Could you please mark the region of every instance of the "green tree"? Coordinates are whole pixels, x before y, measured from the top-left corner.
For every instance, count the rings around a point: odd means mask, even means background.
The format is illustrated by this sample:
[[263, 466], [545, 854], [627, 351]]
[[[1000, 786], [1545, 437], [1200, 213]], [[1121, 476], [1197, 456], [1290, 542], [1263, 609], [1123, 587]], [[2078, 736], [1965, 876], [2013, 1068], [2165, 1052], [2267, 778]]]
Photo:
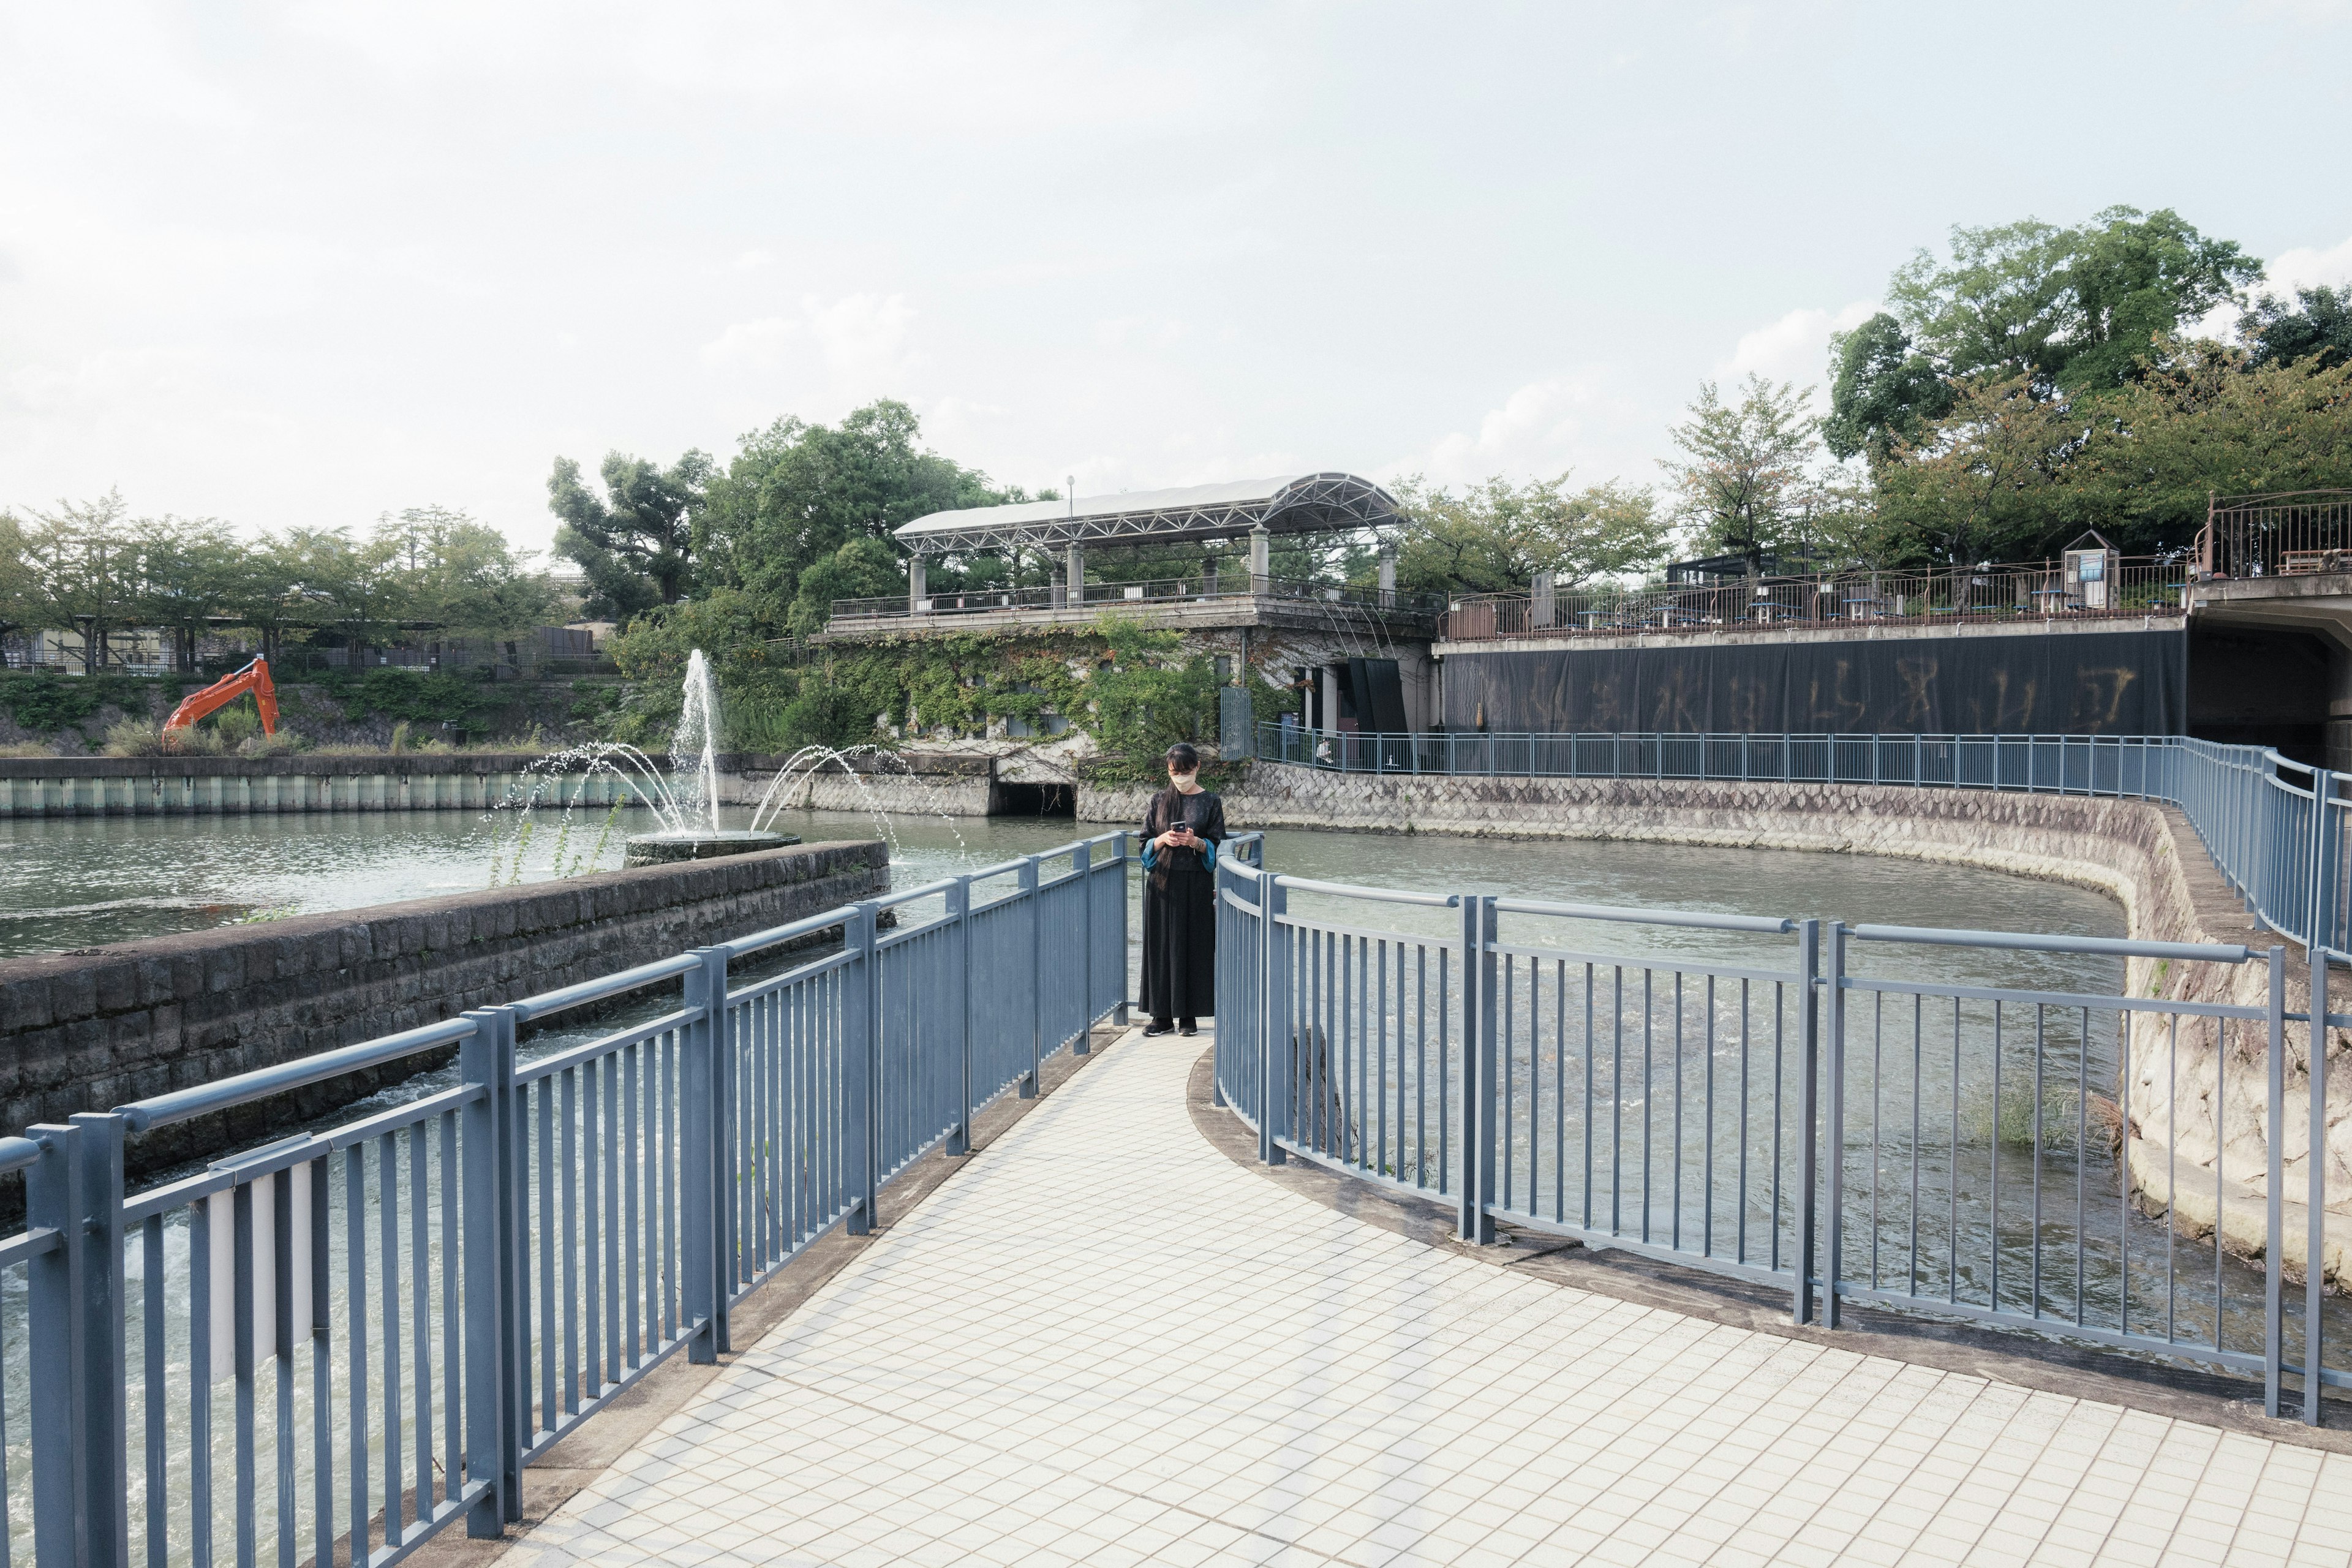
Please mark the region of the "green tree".
[[1551, 572], [1561, 587], [1655, 567], [1667, 554], [1669, 529], [1649, 491], [1612, 481], [1571, 491], [1568, 472], [1517, 486], [1498, 476], [1457, 493], [1414, 477], [1393, 487], [1406, 521], [1398, 549], [1398, 583], [1402, 587], [1427, 591], [1525, 592], [1535, 573]]
[[656, 605], [676, 603], [695, 585], [693, 521], [713, 472], [709, 457], [691, 449], [668, 468], [614, 451], [607, 454], [600, 469], [605, 493], [600, 499], [583, 480], [575, 460], [557, 458], [549, 481], [550, 507], [561, 521], [554, 538], [554, 553], [577, 563], [590, 584], [589, 615], [624, 620]]
[[1918, 351], [1900, 321], [1882, 310], [1849, 332], [1838, 334], [1832, 341], [1831, 413], [1821, 427], [1824, 446], [1841, 461], [1864, 456], [1874, 468], [1886, 462], [1895, 443], [1916, 441], [1925, 422], [1942, 416], [1951, 405], [1950, 387], [1927, 355]]
[[2148, 553], [2189, 545], [2203, 525], [2210, 494], [2352, 488], [2352, 363], [2314, 353], [2290, 362], [2253, 363], [2246, 352], [2217, 344], [2170, 342], [2154, 349], [2142, 374], [2118, 395], [2104, 401], [2062, 478], [2078, 515], [2091, 520], [2128, 553]]
[[695, 523], [695, 550], [709, 581], [745, 591], [768, 605], [775, 623], [782, 625], [803, 595], [801, 574], [824, 563], [836, 563], [842, 547], [855, 539], [887, 542], [894, 528], [934, 511], [993, 504], [1003, 499], [983, 476], [921, 447], [919, 417], [904, 403], [885, 399], [854, 411], [834, 428], [788, 416], [747, 437], [723, 474], [713, 476]]
[[61, 502], [55, 511], [32, 513], [32, 527], [23, 537], [37, 617], [58, 628], [74, 628], [81, 634], [84, 673], [96, 674], [109, 663], [110, 634], [134, 623], [141, 600], [138, 543], [120, 493], [112, 491], [92, 502]]
[[500, 531], [475, 521], [462, 510], [429, 505], [381, 517], [370, 545], [383, 558], [396, 590], [397, 611], [404, 625], [436, 627], [448, 635], [503, 638], [546, 623], [556, 613], [557, 595], [551, 580], [530, 565], [532, 552], [517, 551]]
[[2251, 347], [2249, 365], [2255, 368], [2295, 363], [2316, 355], [2321, 369], [2352, 361], [2352, 287], [2339, 289], [2323, 286], [2297, 290], [2292, 306], [2273, 296], [2263, 296], [2240, 317], [2237, 329], [2240, 339]]
[[[2240, 299], [2242, 287], [2261, 279], [2262, 268], [2234, 243], [2204, 236], [2168, 208], [2147, 213], [2115, 205], [2079, 227], [2063, 228], [2032, 219], [1983, 228], [1954, 227], [1948, 261], [1923, 250], [1894, 273], [1887, 293], [1892, 313], [1937, 375], [1949, 378], [2026, 378], [2032, 396], [2108, 391], [2128, 380], [2154, 336], [2168, 336], [2219, 305]], [[1864, 428], [1862, 405], [1833, 405], [1831, 416]]]
[[210, 519], [188, 521], [168, 516], [137, 522], [134, 529], [139, 554], [140, 620], [173, 633], [175, 667], [184, 671], [194, 671], [199, 640], [230, 613], [236, 582], [249, 548], [225, 523]]
[[1916, 443], [1900, 443], [1878, 477], [1877, 507], [1881, 526], [1891, 540], [1889, 564], [1953, 566], [2042, 558], [2079, 527], [2074, 498], [2064, 487], [2064, 469], [2080, 443], [2084, 426], [2067, 404], [2037, 397], [2031, 376], [2021, 374], [2002, 378], [1980, 377], [1957, 384], [1954, 406], [1945, 417], [1927, 426]]
[[823, 629], [834, 601], [841, 599], [878, 598], [902, 595], [907, 591], [906, 577], [896, 549], [879, 539], [866, 536], [847, 540], [829, 556], [815, 562], [802, 573], [787, 620], [791, 629], [803, 636]]
[[1811, 511], [1814, 482], [1809, 472], [1819, 456], [1818, 420], [1807, 411], [1811, 393], [1750, 374], [1735, 403], [1725, 401], [1716, 382], [1704, 382], [1685, 422], [1669, 432], [1683, 458], [1661, 460], [1678, 495], [1676, 513], [1702, 548], [1744, 556], [1751, 575], [1761, 575], [1763, 555], [1800, 543]]

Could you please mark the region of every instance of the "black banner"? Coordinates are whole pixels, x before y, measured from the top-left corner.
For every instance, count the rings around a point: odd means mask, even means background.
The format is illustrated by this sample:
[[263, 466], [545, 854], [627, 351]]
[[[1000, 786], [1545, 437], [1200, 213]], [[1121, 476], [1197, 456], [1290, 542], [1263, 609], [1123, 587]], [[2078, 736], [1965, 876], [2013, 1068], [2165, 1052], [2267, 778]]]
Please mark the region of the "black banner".
[[1497, 732], [2008, 733], [2178, 734], [2186, 732], [2185, 638], [2178, 628], [2072, 634], [1725, 643], [1668, 647], [1581, 647], [1549, 651], [1448, 655], [1443, 660], [1444, 713], [1448, 728]]

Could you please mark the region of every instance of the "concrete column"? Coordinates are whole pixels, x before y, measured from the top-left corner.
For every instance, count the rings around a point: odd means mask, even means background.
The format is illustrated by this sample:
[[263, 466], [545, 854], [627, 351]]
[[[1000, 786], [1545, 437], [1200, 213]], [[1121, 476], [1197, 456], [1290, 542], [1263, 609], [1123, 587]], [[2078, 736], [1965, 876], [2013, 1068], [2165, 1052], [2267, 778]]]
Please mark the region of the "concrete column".
[[927, 596], [927, 564], [924, 557], [918, 553], [909, 560], [908, 570], [909, 612], [915, 614], [924, 613], [927, 607], [924, 602]]
[[1084, 563], [1084, 550], [1082, 545], [1072, 543], [1067, 547], [1066, 554], [1066, 588], [1068, 604], [1075, 608], [1083, 605]]
[[1340, 707], [1337, 667], [1327, 663], [1321, 668], [1318, 707], [1319, 728], [1328, 731], [1336, 731], [1340, 716]]
[[1384, 608], [1393, 607], [1395, 601], [1397, 554], [1394, 543], [1382, 543], [1379, 552], [1379, 605]]
[[1270, 571], [1270, 532], [1262, 526], [1252, 529], [1249, 545], [1250, 570], [1252, 576], [1252, 592], [1266, 593]]

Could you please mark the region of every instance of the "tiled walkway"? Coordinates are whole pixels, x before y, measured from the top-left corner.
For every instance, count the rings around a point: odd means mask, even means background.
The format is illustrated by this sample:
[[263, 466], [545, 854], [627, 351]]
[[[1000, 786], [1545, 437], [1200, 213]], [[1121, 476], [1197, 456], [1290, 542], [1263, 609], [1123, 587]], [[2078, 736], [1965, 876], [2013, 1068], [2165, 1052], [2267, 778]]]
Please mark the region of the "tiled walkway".
[[987, 1149], [625, 1459], [512, 1549], [516, 1563], [2344, 1563], [2352, 1559], [2352, 1458], [1684, 1318], [1518, 1276], [1360, 1224], [1261, 1178], [1209, 1146], [1188, 1120], [1185, 1075], [1204, 1041], [1129, 1037]]

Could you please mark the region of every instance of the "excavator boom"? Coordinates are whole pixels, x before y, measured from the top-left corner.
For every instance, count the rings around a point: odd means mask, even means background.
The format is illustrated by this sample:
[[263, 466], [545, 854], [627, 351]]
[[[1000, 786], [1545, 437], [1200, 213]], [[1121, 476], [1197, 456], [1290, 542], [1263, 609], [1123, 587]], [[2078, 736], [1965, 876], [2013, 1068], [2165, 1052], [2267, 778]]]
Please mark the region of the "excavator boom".
[[165, 731], [191, 728], [198, 721], [249, 691], [256, 697], [265, 734], [275, 735], [279, 713], [266, 658], [257, 657], [243, 668], [182, 699], [163, 725]]

